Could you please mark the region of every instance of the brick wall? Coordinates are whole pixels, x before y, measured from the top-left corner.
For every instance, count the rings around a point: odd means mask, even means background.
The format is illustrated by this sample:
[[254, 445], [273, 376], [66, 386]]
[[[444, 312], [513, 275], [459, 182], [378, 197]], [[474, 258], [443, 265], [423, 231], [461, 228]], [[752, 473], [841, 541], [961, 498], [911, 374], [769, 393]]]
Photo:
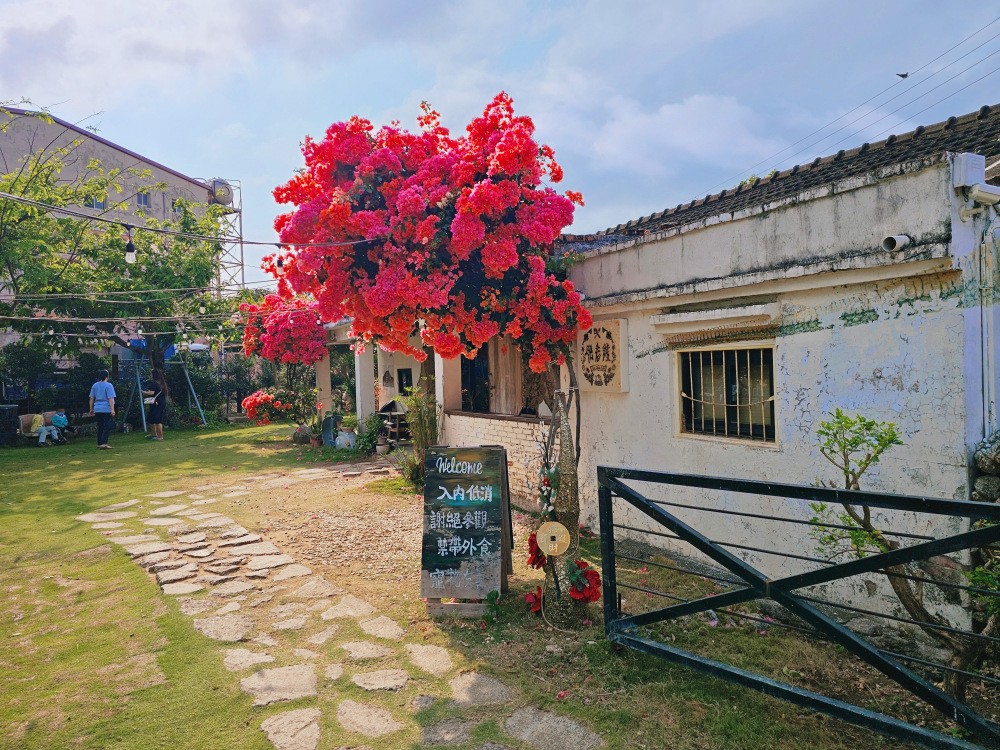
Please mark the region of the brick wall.
[[445, 413], [441, 438], [443, 443], [452, 446], [503, 445], [507, 451], [511, 500], [516, 505], [529, 510], [536, 510], [534, 485], [537, 483], [543, 427], [546, 431], [550, 426], [534, 418], [525, 418], [483, 414], [455, 413]]

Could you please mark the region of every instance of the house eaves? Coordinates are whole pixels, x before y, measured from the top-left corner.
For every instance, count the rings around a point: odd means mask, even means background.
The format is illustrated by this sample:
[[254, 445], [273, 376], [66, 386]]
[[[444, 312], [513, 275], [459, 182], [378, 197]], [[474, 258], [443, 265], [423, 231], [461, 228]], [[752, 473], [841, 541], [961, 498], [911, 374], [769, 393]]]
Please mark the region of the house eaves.
[[1000, 181], [1000, 105], [983, 106], [979, 111], [927, 126], [921, 126], [909, 132], [847, 150], [756, 179], [751, 179], [732, 188], [588, 235], [563, 235], [559, 240], [560, 250], [592, 255], [611, 252], [640, 243], [658, 240], [695, 229], [760, 214], [797, 203], [833, 195], [884, 179], [924, 169], [945, 160], [947, 153], [972, 152], [986, 156], [988, 181]]

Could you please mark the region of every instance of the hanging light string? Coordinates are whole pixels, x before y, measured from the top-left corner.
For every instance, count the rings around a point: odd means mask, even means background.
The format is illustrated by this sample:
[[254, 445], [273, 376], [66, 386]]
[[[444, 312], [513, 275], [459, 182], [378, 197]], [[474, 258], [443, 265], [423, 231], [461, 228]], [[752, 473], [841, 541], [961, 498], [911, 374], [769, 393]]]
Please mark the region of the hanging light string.
[[[192, 294], [214, 292], [221, 287], [214, 286], [208, 287], [155, 288], [124, 291], [112, 291], [65, 293], [38, 293], [18, 295], [17, 300], [68, 298], [90, 299], [94, 295], [99, 295], [103, 297], [132, 295], [145, 293], [188, 292]], [[229, 288], [240, 289], [244, 287], [268, 285], [274, 284], [273, 280], [247, 282], [243, 284], [239, 283], [223, 284], [221, 288]], [[118, 300], [112, 301], [119, 303], [140, 304], [150, 300], [134, 300], [130, 301]], [[93, 299], [90, 301], [99, 301], [104, 302], [112, 300], [106, 300]], [[175, 299], [178, 295], [173, 295], [168, 299]], [[160, 300], [168, 298], [159, 298]]]
[[[0, 320], [48, 323], [54, 322], [71, 323], [118, 323], [123, 322], [123, 317], [97, 318], [92, 317], [48, 316], [18, 316], [0, 315]], [[223, 314], [202, 315], [196, 317], [180, 315], [164, 316], [142, 316], [128, 317], [128, 322], [138, 323], [147, 322], [182, 322], [194, 320], [216, 321], [231, 320], [236, 313], [225, 313]]]
[[338, 247], [358, 245], [373, 242], [367, 239], [333, 242], [304, 242], [286, 243], [271, 241], [260, 241], [246, 240], [240, 237], [203, 235], [160, 227], [140, 226], [131, 225], [124, 221], [87, 213], [66, 207], [56, 206], [20, 196], [0, 191], [0, 199], [5, 199], [53, 212], [61, 213], [74, 218], [111, 224], [127, 230], [134, 229], [169, 236], [200, 241], [219, 243], [235, 243], [254, 246], [272, 246], [280, 249], [284, 247]]
[[[42, 331], [37, 331], [33, 332], [18, 332], [18, 336], [42, 337], [47, 338], [75, 338], [91, 340], [105, 339], [110, 340], [122, 339], [135, 340], [144, 338], [144, 336], [136, 333], [123, 332], [119, 333], [93, 332], [55, 332], [49, 333]], [[208, 338], [220, 338], [219, 334], [208, 331], [202, 332], [194, 331], [199, 337]], [[154, 335], [158, 332], [146, 332], [146, 335]]]

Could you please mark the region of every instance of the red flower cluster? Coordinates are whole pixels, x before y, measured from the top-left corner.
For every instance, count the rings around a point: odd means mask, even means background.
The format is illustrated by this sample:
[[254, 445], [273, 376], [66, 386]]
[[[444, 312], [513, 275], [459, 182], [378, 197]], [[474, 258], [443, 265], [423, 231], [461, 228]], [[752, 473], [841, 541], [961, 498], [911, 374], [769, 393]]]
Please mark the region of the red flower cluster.
[[243, 340], [244, 351], [247, 356], [255, 354], [278, 363], [311, 365], [326, 356], [325, 333], [318, 314], [316, 302], [296, 297], [287, 300], [273, 294], [267, 295], [260, 305], [246, 303], [240, 304], [240, 310], [246, 317]]
[[529, 555], [527, 561], [527, 565], [532, 568], [539, 569], [544, 567], [547, 561], [546, 557], [540, 550], [537, 543], [537, 534], [533, 531], [528, 538], [528, 545]]
[[287, 418], [288, 414], [293, 408], [293, 404], [288, 401], [283, 401], [276, 395], [264, 390], [259, 390], [244, 398], [241, 405], [247, 413], [247, 417], [259, 425], [267, 425], [276, 420]]
[[569, 593], [574, 599], [585, 602], [595, 602], [601, 599], [601, 578], [599, 572], [591, 567], [586, 561], [576, 560], [571, 563], [567, 563], [567, 575], [570, 582]]
[[530, 592], [525, 595], [525, 601], [529, 606], [531, 612], [537, 614], [541, 614], [542, 602], [542, 598], [543, 596], [541, 587], [537, 586], [535, 592]]
[[[591, 324], [579, 294], [565, 277], [565, 263], [551, 256], [552, 245], [572, 219], [574, 202], [583, 204], [579, 193], [560, 194], [540, 184], [544, 176], [557, 183], [563, 175], [551, 148], [534, 142], [532, 119], [514, 114], [512, 98], [501, 92], [457, 139], [440, 125], [439, 115], [424, 104], [418, 134], [391, 124], [375, 131], [370, 121], [357, 117], [330, 126], [322, 140], [305, 139], [305, 169], [273, 192], [277, 202], [294, 204], [295, 209], [274, 221], [282, 242], [291, 248], [282, 255], [284, 275], [277, 275], [277, 255], [264, 258], [264, 269], [278, 276], [280, 294], [312, 293], [323, 321], [352, 317], [352, 334], [362, 340], [378, 339], [380, 346], [424, 359], [424, 348], [409, 343], [414, 334], [444, 357], [473, 356], [493, 335], [508, 334], [533, 353], [529, 363], [536, 372], [565, 357], [579, 330]], [[345, 243], [337, 246], [311, 246], [305, 243]]]

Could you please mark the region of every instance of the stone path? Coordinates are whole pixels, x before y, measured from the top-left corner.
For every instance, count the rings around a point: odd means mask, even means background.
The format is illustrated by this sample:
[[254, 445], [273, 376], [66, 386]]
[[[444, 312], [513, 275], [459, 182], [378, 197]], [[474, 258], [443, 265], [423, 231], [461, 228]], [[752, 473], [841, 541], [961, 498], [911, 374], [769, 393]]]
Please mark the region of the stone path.
[[[525, 746], [542, 750], [596, 750], [606, 743], [597, 735], [573, 720], [520, 704], [515, 690], [497, 679], [458, 668], [451, 652], [440, 646], [421, 643], [422, 636], [378, 611], [377, 607], [320, 576], [274, 544], [221, 513], [204, 511], [205, 506], [262, 489], [273, 491], [300, 482], [365, 477], [365, 470], [346, 472], [315, 469], [241, 477], [237, 483], [212, 483], [187, 491], [169, 490], [111, 505], [78, 517], [121, 548], [156, 580], [165, 595], [176, 597], [182, 612], [192, 618], [192, 627], [218, 643], [222, 663], [259, 708], [296, 700], [295, 709], [269, 715], [259, 726], [276, 750], [316, 750], [322, 738], [323, 711], [307, 702], [336, 707], [331, 720], [351, 736], [351, 747], [368, 738], [383, 738], [416, 726], [413, 714], [442, 701], [464, 715], [421, 728], [419, 744], [430, 747], [468, 743], [480, 720], [476, 713], [484, 708], [503, 711], [505, 717], [499, 722], [513, 744], [482, 743], [476, 750], [498, 750]], [[337, 700], [345, 687], [352, 687], [356, 698]], [[368, 469], [373, 476], [385, 474], [383, 467]], [[444, 691], [439, 681], [446, 680], [448, 694], [432, 695]]]

